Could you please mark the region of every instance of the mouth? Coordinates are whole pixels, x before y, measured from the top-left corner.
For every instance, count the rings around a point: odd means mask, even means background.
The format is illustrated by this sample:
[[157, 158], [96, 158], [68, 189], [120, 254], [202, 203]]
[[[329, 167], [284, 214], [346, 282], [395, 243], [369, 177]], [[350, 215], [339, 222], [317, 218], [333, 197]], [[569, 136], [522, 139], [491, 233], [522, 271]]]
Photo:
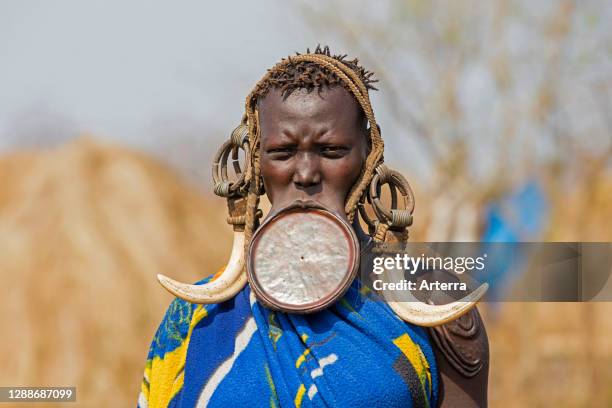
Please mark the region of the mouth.
[[[335, 208], [325, 204], [317, 200], [310, 198], [304, 199], [298, 198], [288, 203], [290, 204], [276, 206], [273, 204], [269, 212], [265, 218], [264, 222], [269, 219], [276, 216], [279, 213], [288, 210], [295, 209], [304, 210], [315, 209], [324, 210], [330, 212], [339, 217], [345, 220], [347, 219], [344, 211], [340, 212]], [[341, 205], [339, 208], [343, 208]]]
[[275, 216], [280, 212], [292, 208], [304, 210], [313, 209], [321, 209], [332, 213], [345, 221], [349, 221], [344, 210], [344, 203], [334, 199], [330, 200], [329, 197], [312, 197], [298, 196], [289, 201], [283, 200], [281, 202], [273, 203], [268, 214], [266, 216], [263, 221]]

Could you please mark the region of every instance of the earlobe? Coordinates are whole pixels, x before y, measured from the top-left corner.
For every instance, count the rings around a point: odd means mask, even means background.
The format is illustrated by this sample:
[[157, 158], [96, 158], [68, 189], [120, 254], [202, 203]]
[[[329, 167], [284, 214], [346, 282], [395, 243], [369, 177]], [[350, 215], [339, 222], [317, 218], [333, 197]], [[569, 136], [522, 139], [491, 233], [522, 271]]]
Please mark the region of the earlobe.
[[366, 128], [364, 136], [366, 140], [366, 149], [364, 160], [365, 162], [365, 159], [370, 153], [372, 149], [372, 144], [370, 136], [369, 138], [370, 132], [370, 128]]
[[372, 148], [372, 144], [371, 133], [372, 130], [370, 124], [364, 114], [362, 125], [361, 129], [363, 136], [367, 142], [367, 154], [371, 153]]

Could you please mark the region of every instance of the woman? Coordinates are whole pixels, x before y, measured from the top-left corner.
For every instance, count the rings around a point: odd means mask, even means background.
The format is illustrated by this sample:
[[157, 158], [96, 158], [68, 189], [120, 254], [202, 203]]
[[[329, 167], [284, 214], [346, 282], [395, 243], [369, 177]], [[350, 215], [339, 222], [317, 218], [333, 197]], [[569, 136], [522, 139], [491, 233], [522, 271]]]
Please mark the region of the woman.
[[[486, 334], [475, 310], [429, 333], [424, 328], [399, 320], [397, 316], [428, 326], [446, 322], [458, 314], [424, 305], [411, 309], [376, 301], [372, 294], [355, 280], [341, 299], [323, 310], [308, 314], [283, 313], [263, 306], [246, 283], [243, 254], [259, 224], [258, 197], [265, 192], [272, 204], [271, 215], [299, 200], [315, 202], [352, 224], [358, 234], [357, 210], [376, 172], [382, 173], [383, 143], [370, 106], [368, 90], [374, 89], [372, 75], [353, 61], [330, 55], [328, 48], [282, 60], [264, 76], [247, 99], [245, 118], [215, 162], [225, 161], [241, 146], [248, 156], [246, 169], [238, 169], [239, 179], [230, 184], [219, 171], [215, 178], [215, 192], [227, 198], [236, 236], [233, 255], [225, 271], [194, 285], [184, 285], [162, 276], [160, 282], [179, 297], [171, 305], [151, 344], [139, 401], [139, 407], [250, 406], [481, 406], [486, 404], [487, 351]], [[393, 237], [405, 239], [411, 210], [394, 209], [395, 214], [371, 224], [370, 236], [379, 242]]]

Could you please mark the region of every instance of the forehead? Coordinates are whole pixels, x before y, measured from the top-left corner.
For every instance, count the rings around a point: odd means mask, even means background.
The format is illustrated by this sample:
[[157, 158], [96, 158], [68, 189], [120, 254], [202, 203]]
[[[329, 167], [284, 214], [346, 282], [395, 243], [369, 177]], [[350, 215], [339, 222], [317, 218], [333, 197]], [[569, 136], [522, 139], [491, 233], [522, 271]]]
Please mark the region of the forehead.
[[316, 122], [330, 120], [353, 125], [361, 116], [361, 109], [354, 97], [344, 87], [338, 86], [331, 88], [326, 88], [320, 91], [316, 89], [309, 92], [305, 89], [297, 89], [285, 98], [280, 90], [275, 88], [271, 89], [268, 94], [258, 102], [261, 124], [279, 121], [309, 121]]

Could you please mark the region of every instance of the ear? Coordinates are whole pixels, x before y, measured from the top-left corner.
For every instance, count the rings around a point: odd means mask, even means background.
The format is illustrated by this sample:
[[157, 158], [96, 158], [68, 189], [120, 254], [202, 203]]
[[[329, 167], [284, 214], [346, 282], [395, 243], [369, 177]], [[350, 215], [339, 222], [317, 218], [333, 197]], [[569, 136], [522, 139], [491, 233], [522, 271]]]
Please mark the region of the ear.
[[370, 137], [370, 129], [367, 125], [363, 127], [363, 137], [365, 138], [366, 142], [366, 157], [369, 155], [372, 149], [372, 141]]
[[369, 155], [372, 149], [372, 145], [370, 135], [370, 129], [368, 121], [362, 110], [361, 113], [361, 122], [359, 127], [362, 134], [366, 141], [366, 157]]

